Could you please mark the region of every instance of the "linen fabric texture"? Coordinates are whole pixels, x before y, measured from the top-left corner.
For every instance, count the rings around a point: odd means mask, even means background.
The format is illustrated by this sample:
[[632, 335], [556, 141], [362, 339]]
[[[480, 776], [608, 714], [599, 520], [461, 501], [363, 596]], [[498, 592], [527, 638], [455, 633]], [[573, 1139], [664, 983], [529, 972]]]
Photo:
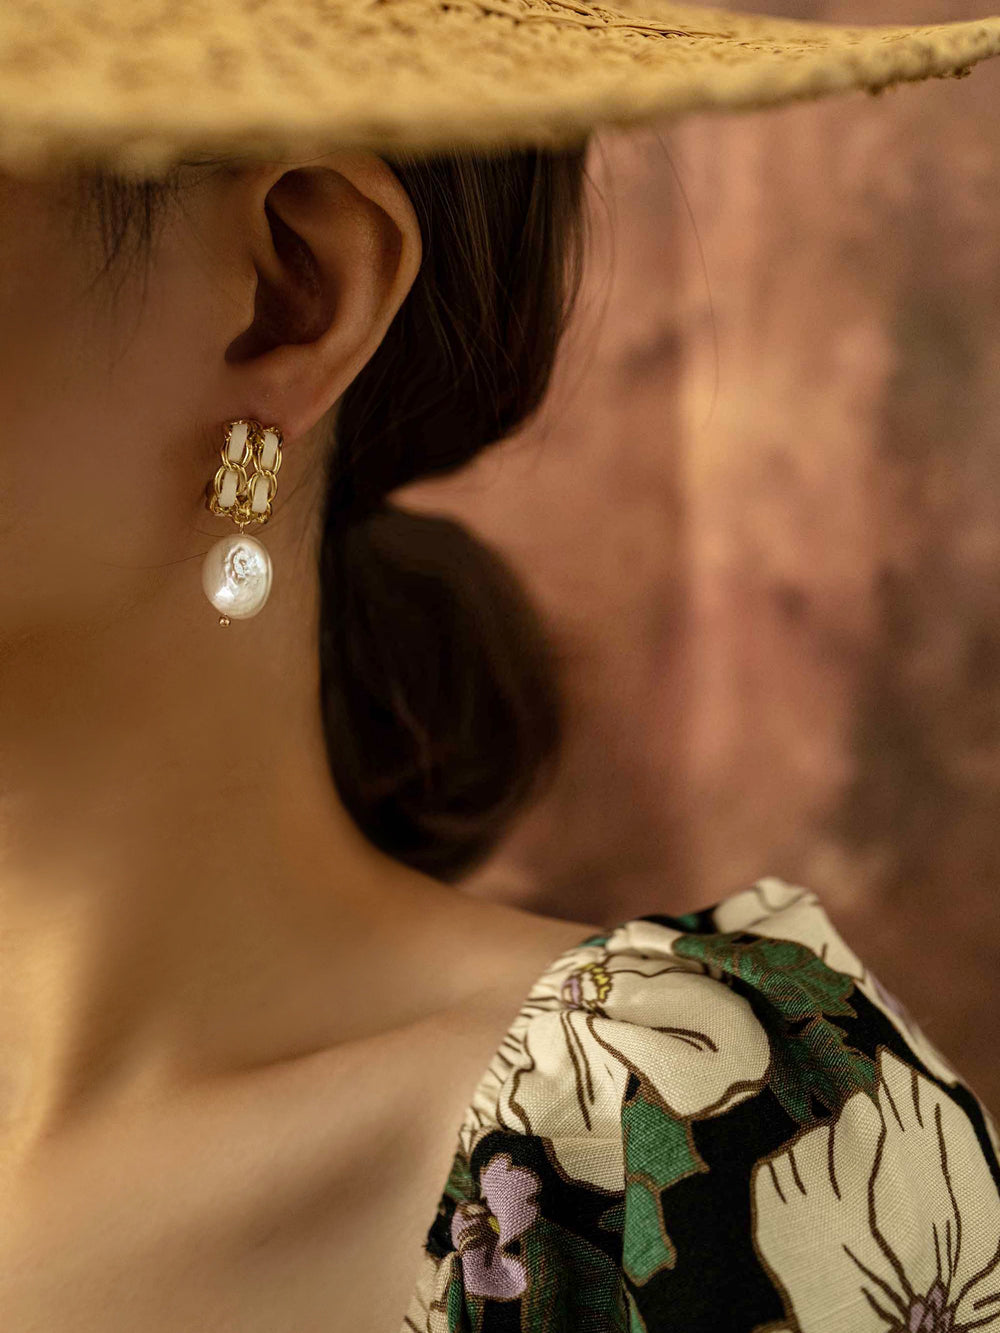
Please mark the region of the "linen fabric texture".
[[834, 928], [814, 893], [770, 876], [700, 912], [634, 918], [563, 953], [533, 986], [478, 1086], [458, 1132], [454, 1163], [426, 1240], [420, 1276], [400, 1333], [882, 1333], [947, 1333], [1000, 1327], [1000, 1175], [997, 1128], [988, 1110]]

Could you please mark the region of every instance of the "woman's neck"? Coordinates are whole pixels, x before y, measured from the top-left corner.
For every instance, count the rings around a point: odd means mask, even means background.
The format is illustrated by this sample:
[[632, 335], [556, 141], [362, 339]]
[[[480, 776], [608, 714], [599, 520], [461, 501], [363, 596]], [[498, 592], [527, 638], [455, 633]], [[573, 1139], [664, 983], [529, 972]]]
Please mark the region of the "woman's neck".
[[459, 994], [470, 976], [429, 966], [422, 953], [457, 897], [454, 891], [393, 861], [367, 842], [336, 798], [321, 728], [316, 671], [308, 643], [269, 638], [240, 625], [224, 630], [211, 623], [219, 643], [195, 629], [184, 644], [131, 640], [123, 628], [59, 643], [24, 642], [0, 662], [0, 1142], [24, 1153], [94, 1106], [129, 1095], [291, 1059], [412, 1017]]

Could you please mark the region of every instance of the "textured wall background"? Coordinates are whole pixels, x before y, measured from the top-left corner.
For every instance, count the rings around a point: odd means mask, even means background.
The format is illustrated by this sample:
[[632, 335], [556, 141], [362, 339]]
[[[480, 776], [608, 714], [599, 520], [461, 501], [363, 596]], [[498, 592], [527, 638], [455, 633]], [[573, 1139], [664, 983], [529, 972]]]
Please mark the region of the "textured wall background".
[[[542, 418], [461, 476], [411, 489], [408, 502], [452, 513], [503, 548], [547, 611], [568, 655], [574, 729], [559, 783], [466, 889], [553, 914], [611, 924], [630, 915], [702, 907], [768, 873], [816, 888], [837, 925], [994, 1108], [1000, 1108], [1000, 907], [1000, 65], [989, 61], [970, 76], [772, 111], [699, 119], [595, 141], [589, 174], [594, 241], [585, 297]], [[773, 12], [851, 22], [941, 22], [990, 11], [973, 3], [879, 2], [771, 4]]]

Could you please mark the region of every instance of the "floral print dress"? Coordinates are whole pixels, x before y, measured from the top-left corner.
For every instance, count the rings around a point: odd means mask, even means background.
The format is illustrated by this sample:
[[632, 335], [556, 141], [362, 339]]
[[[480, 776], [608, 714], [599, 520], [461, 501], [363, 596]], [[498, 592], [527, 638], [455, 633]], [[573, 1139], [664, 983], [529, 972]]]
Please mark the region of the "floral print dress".
[[420, 1276], [401, 1333], [869, 1333], [1000, 1333], [1000, 1173], [997, 1131], [990, 1114], [838, 934], [813, 893], [770, 876], [702, 912], [636, 918], [567, 950], [536, 982], [478, 1086], [459, 1130], [456, 1156], [425, 1246]]

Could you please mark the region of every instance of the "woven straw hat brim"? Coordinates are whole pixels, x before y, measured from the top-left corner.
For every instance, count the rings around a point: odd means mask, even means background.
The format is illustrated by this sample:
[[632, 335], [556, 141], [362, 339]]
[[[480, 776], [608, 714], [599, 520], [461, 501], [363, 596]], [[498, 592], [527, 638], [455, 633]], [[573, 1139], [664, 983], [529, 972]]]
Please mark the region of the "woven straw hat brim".
[[0, 4], [0, 168], [27, 173], [84, 161], [132, 174], [157, 176], [182, 157], [240, 154], [277, 158], [349, 148], [389, 151], [485, 150], [507, 146], [565, 147], [603, 126], [628, 126], [703, 110], [752, 109], [934, 77], [963, 77], [976, 62], [1000, 54], [1000, 16], [934, 25], [833, 25], [651, 0], [627, 9], [557, 0], [87, 0], [3, 0]]

